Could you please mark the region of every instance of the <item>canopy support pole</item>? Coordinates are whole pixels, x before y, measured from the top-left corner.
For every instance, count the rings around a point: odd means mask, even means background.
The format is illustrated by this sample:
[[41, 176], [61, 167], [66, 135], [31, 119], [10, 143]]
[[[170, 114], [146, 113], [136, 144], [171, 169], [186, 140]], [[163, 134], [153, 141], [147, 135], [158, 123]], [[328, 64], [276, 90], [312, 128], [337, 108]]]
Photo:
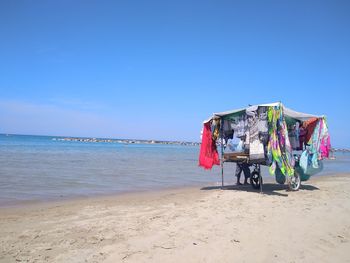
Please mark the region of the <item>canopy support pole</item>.
[[222, 190], [224, 187], [224, 169], [223, 165], [224, 161], [223, 157], [224, 153], [223, 142], [223, 120], [224, 119], [220, 118], [220, 137], [221, 141], [220, 139], [221, 149], [221, 159], [220, 157], [221, 165], [221, 172], [222, 186]]
[[261, 172], [261, 168], [259, 163], [259, 176], [260, 190], [261, 195], [263, 192], [263, 188], [262, 184], [263, 184]]

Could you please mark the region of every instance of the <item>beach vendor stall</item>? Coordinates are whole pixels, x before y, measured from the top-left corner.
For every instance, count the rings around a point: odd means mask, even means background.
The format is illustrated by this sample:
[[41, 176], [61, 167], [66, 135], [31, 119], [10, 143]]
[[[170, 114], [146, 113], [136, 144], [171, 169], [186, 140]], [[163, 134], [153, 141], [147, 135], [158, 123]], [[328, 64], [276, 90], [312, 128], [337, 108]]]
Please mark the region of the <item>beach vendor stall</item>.
[[[281, 102], [266, 104], [262, 104], [225, 112], [214, 113], [212, 117], [203, 123], [202, 140], [198, 165], [210, 170], [215, 165], [221, 165], [221, 172], [222, 186], [224, 186], [224, 162], [244, 163], [255, 167], [250, 176], [250, 182], [253, 187], [262, 191], [262, 179], [260, 165], [268, 166], [270, 174], [275, 176], [277, 182], [281, 184], [287, 183], [290, 190], [298, 190], [302, 181], [306, 181], [313, 175], [321, 171], [323, 167], [322, 159], [329, 157], [331, 147], [327, 124], [325, 116], [320, 116], [298, 112], [285, 107]], [[220, 147], [220, 155], [216, 148]]]

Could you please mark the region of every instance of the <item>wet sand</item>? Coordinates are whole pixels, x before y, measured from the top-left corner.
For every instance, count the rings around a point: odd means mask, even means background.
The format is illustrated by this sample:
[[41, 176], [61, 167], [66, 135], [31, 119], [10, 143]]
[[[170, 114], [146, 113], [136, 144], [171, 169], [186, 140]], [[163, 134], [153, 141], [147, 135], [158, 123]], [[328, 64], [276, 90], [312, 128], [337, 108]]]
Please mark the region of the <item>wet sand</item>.
[[188, 188], [76, 200], [0, 209], [0, 262], [350, 262], [350, 174], [314, 178], [304, 183], [298, 192], [286, 192], [286, 186], [273, 183], [264, 183], [264, 195], [254, 191], [250, 186], [226, 187], [224, 191], [218, 187]]

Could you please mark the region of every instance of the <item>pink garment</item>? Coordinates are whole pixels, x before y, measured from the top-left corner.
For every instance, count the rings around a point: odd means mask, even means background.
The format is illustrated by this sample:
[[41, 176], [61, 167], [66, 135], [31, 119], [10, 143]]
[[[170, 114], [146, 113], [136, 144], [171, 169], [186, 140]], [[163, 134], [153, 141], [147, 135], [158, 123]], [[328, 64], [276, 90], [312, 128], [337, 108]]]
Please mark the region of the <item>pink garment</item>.
[[321, 157], [322, 158], [329, 158], [329, 153], [331, 149], [330, 140], [330, 136], [328, 135], [327, 137], [322, 139], [320, 147]]
[[204, 124], [202, 137], [202, 141], [200, 149], [199, 162], [199, 166], [201, 166], [205, 168], [206, 169], [210, 169], [215, 165], [219, 165], [220, 163], [219, 156], [217, 150], [215, 141], [213, 141], [212, 136], [211, 127], [210, 129], [210, 124], [209, 122]]

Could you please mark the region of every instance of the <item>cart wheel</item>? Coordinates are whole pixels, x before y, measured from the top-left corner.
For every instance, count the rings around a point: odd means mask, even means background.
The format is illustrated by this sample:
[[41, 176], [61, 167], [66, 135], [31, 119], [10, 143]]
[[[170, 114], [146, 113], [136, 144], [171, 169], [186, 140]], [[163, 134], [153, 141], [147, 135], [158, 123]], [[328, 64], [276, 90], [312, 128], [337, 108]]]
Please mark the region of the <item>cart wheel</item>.
[[262, 184], [262, 177], [260, 177], [258, 172], [257, 171], [253, 171], [251, 174], [250, 181], [251, 184], [254, 189], [258, 189], [260, 188], [260, 184]]
[[296, 171], [295, 171], [293, 176], [289, 179], [289, 190], [294, 191], [298, 191], [300, 187], [301, 183], [301, 181], [299, 173]]

